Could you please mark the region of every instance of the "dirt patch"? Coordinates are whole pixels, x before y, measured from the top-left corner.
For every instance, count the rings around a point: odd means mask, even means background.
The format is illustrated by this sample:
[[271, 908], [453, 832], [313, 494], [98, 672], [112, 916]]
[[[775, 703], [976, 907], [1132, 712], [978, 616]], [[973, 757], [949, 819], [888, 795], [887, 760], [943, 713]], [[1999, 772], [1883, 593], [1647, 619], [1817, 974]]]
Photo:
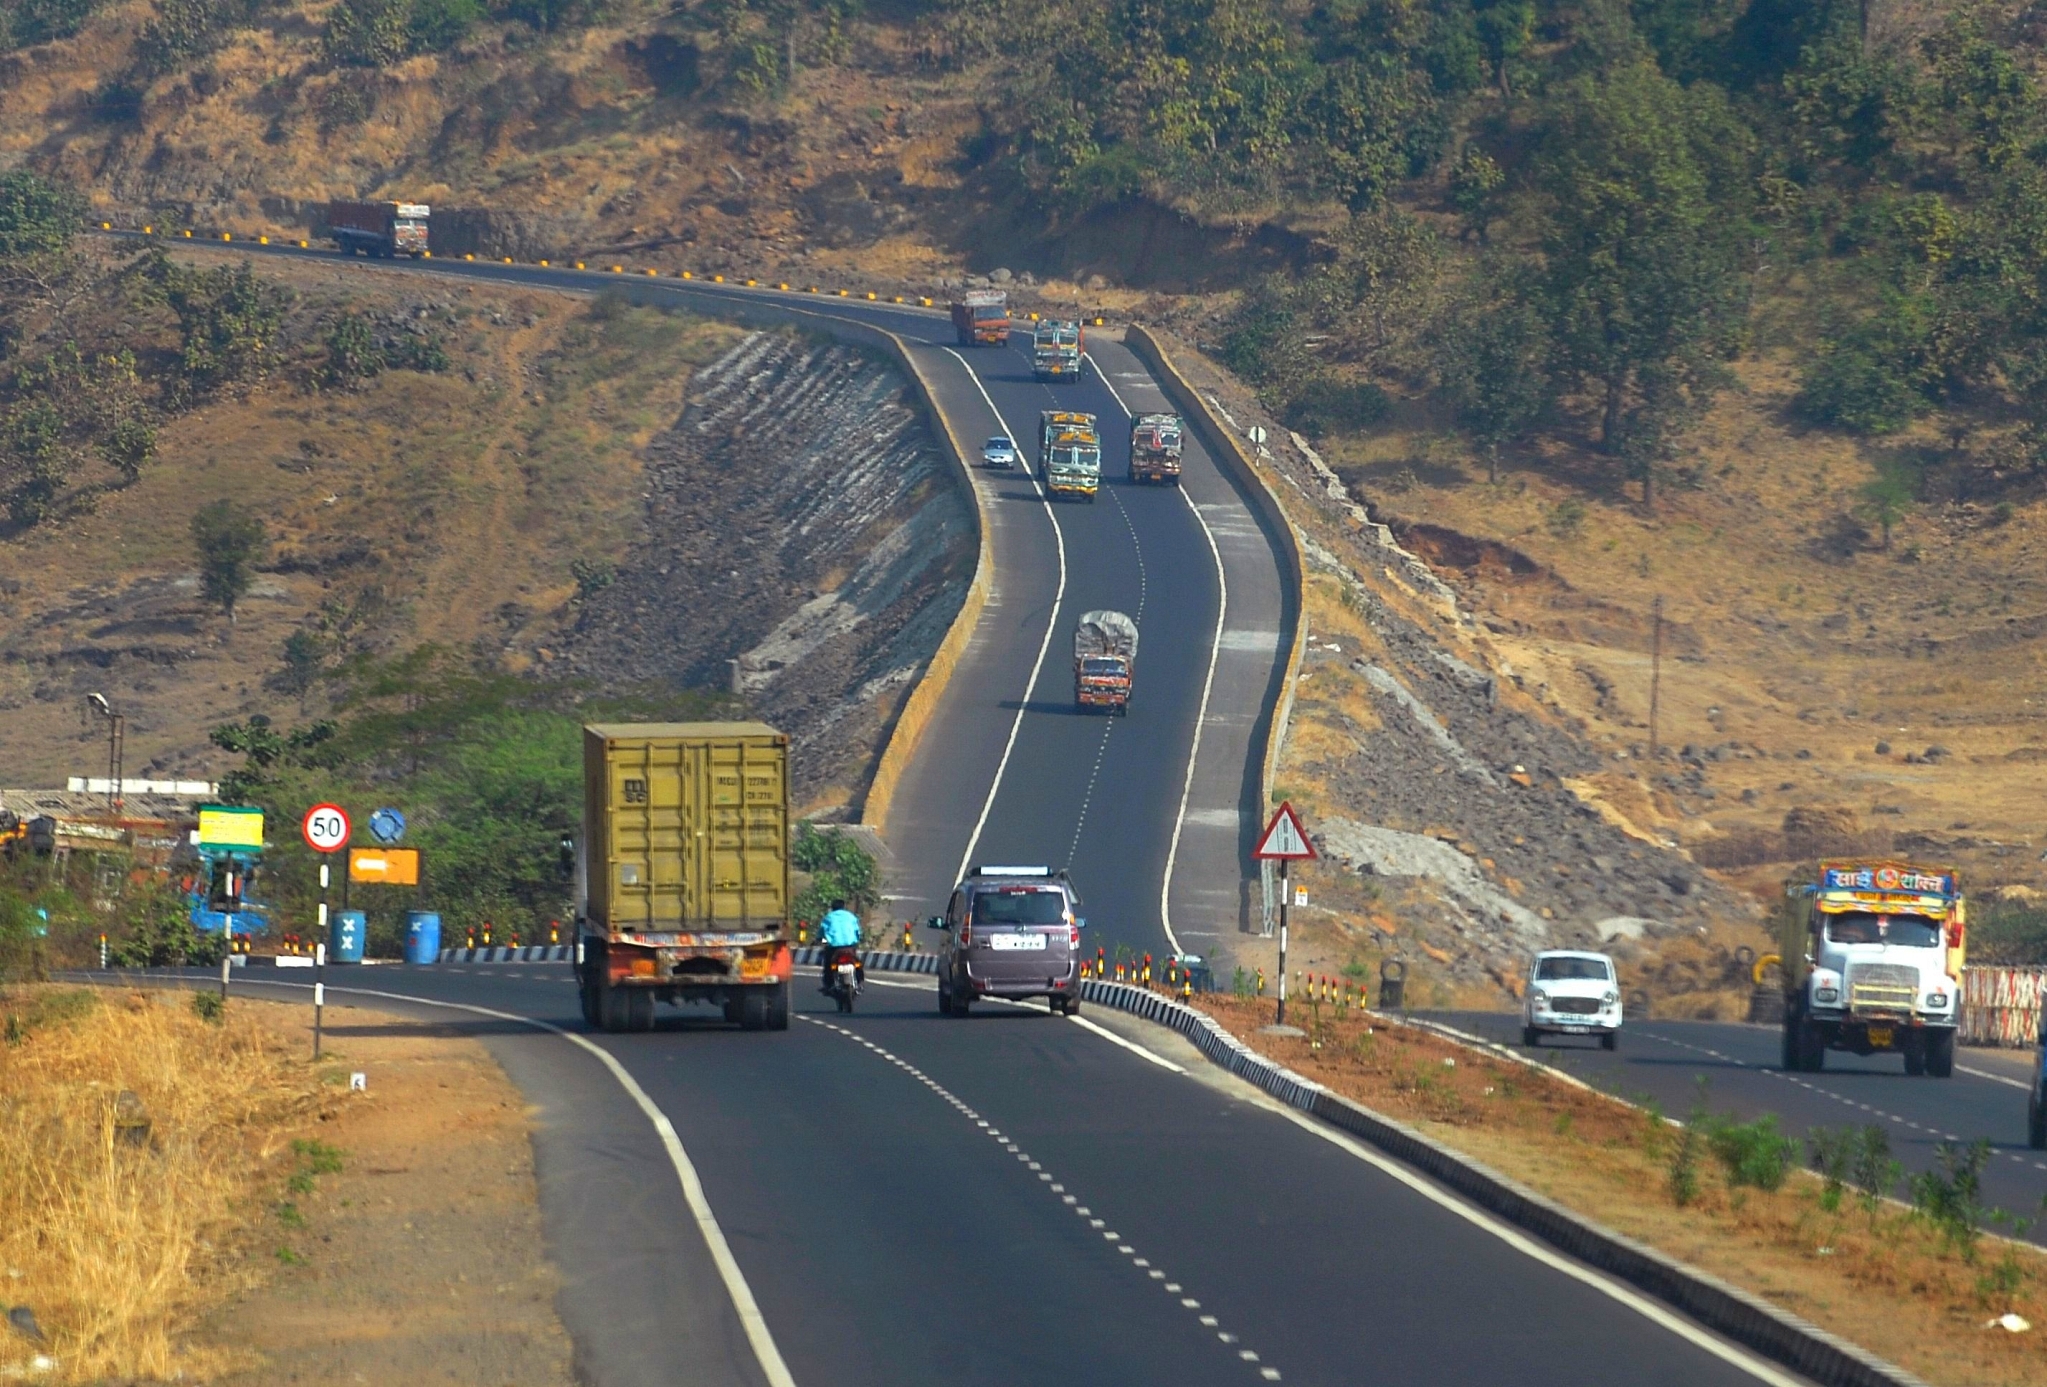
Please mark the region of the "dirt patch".
[[689, 408], [646, 449], [649, 498], [633, 564], [586, 604], [559, 666], [568, 673], [597, 680], [734, 687], [759, 716], [791, 734], [793, 790], [806, 811], [844, 812], [857, 803], [896, 711], [958, 611], [973, 568], [975, 536], [969, 505], [899, 376], [859, 350], [765, 332], [750, 336], [692, 380]]
[[[56, 785], [105, 761], [100, 732], [80, 728], [79, 700], [100, 691], [127, 717], [126, 773], [161, 778], [216, 779], [238, 759], [207, 744], [206, 728], [261, 712], [286, 725], [325, 711], [320, 691], [304, 702], [278, 688], [284, 641], [303, 630], [319, 636], [327, 667], [431, 641], [516, 673], [545, 662], [551, 632], [572, 615], [573, 563], [621, 558], [639, 516], [642, 464], [637, 450], [679, 414], [690, 373], [740, 336], [722, 325], [637, 308], [594, 321], [583, 298], [435, 281], [335, 262], [262, 260], [258, 272], [284, 281], [321, 314], [345, 308], [367, 319], [380, 337], [429, 333], [447, 347], [447, 372], [386, 371], [359, 390], [305, 389], [287, 379], [176, 418], [163, 432], [158, 461], [132, 486], [103, 494], [94, 513], [0, 540], [0, 755], [10, 783]], [[262, 515], [273, 543], [233, 625], [200, 598], [189, 521], [199, 505], [232, 496]], [[193, 254], [194, 263], [227, 264], [225, 256]]]
[[1943, 1241], [1931, 1224], [1890, 1206], [1863, 1209], [1851, 1190], [1830, 1210], [1820, 1181], [1796, 1170], [1776, 1191], [1733, 1184], [1709, 1149], [1696, 1149], [1697, 1193], [1685, 1207], [1674, 1202], [1671, 1174], [1683, 1135], [1660, 1117], [1496, 1055], [1332, 1005], [1293, 1005], [1288, 1018], [1310, 1032], [1301, 1039], [1256, 1033], [1271, 1020], [1272, 1003], [1215, 996], [1203, 1008], [1273, 1059], [1605, 1225], [1742, 1287], [1944, 1387], [2024, 1387], [2047, 1378], [2047, 1345], [2037, 1333], [2012, 1334], [1985, 1322], [2012, 1311], [2037, 1324], [2047, 1317], [2047, 1260], [2031, 1245], [1984, 1243], [1968, 1258]]
[[[219, 1381], [239, 1387], [291, 1382], [314, 1387], [357, 1387], [363, 1383], [458, 1381], [485, 1387], [570, 1387], [572, 1346], [553, 1309], [557, 1275], [545, 1259], [525, 1103], [484, 1047], [455, 1028], [423, 1025], [353, 1008], [329, 1007], [320, 1077], [328, 1097], [313, 1131], [339, 1168], [325, 1171], [302, 1147], [288, 1158], [300, 1188], [282, 1188], [247, 1241], [245, 1256], [265, 1268], [263, 1280], [204, 1321], [192, 1336], [253, 1363]], [[301, 1054], [310, 1051], [309, 1009], [247, 1001], [236, 1003]], [[368, 1089], [349, 1093], [348, 1077], [360, 1072]]]

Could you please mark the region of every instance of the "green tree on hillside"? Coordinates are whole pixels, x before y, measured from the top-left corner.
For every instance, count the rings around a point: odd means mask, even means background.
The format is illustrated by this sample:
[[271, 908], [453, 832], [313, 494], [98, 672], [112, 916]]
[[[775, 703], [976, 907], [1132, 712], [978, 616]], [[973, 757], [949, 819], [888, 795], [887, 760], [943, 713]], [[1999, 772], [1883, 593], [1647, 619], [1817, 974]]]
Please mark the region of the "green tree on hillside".
[[1653, 506], [1655, 468], [1681, 428], [1702, 409], [1722, 382], [1722, 363], [1741, 338], [1746, 310], [1744, 274], [1751, 236], [1748, 213], [1749, 161], [1754, 141], [1719, 93], [1703, 84], [1684, 89], [1642, 61], [1566, 83], [1551, 99], [1540, 129], [1534, 181], [1544, 199], [1540, 222], [1546, 277], [1543, 300], [1559, 364], [1600, 400], [1599, 442], [1606, 452], [1625, 458], [1643, 485], [1644, 505]]
[[143, 277], [177, 319], [180, 347], [174, 395], [186, 404], [226, 387], [253, 384], [265, 378], [278, 359], [279, 338], [289, 297], [288, 291], [258, 276], [246, 259], [237, 266], [200, 269], [176, 264], [157, 248], [145, 263]]
[[27, 262], [65, 250], [82, 222], [84, 202], [68, 188], [62, 188], [28, 169], [16, 168], [0, 174], [0, 270], [23, 268]]
[[199, 558], [201, 591], [207, 600], [220, 605], [232, 625], [235, 621], [237, 603], [253, 586], [255, 565], [264, 550], [267, 537], [263, 522], [245, 508], [226, 498], [202, 506], [192, 519], [190, 529]]
[[1442, 318], [1437, 345], [1437, 377], [1461, 427], [1465, 429], [1487, 462], [1489, 481], [1497, 483], [1500, 448], [1528, 434], [1553, 406], [1555, 394], [1549, 368], [1551, 345], [1541, 313], [1529, 295], [1495, 263]]

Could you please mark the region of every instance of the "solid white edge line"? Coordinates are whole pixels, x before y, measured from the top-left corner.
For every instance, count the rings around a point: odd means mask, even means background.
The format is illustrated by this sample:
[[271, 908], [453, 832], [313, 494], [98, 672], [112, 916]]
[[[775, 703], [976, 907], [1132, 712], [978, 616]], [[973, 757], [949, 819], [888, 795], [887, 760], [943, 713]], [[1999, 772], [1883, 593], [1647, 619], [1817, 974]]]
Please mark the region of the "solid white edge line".
[[[795, 1383], [704, 1193], [701, 1181], [670, 1120], [613, 1054], [582, 1036], [537, 1019], [469, 1004], [454, 1003], [392, 992], [336, 986], [333, 991], [461, 1011], [523, 1025], [558, 1036], [598, 1058], [646, 1116], [659, 1135], [679, 1179], [686, 1200], [763, 1373], [771, 1387], [795, 1387]], [[307, 988], [311, 984], [267, 983], [272, 986]]]
[[1188, 1073], [1183, 1067], [1153, 1052], [1147, 1048], [1122, 1037], [1083, 1016], [1076, 1015], [1065, 1018], [1070, 1022], [1124, 1049], [1132, 1052], [1152, 1063], [1177, 1074]]
[[[1051, 613], [1041, 645], [988, 792], [955, 876], [956, 881], [964, 878], [990, 814], [1019, 735], [1021, 726], [1041, 673], [1051, 640], [1056, 631], [1067, 580], [1067, 568], [1062, 529], [1037, 472], [1025, 466], [1026, 474], [1030, 476], [1054, 533], [1059, 567], [1058, 581]], [[943, 347], [965, 370], [1006, 435], [1014, 442], [1017, 438], [970, 363], [953, 347]]]
[[1810, 1387], [1805, 1380], [1781, 1370], [1703, 1330], [1646, 1297], [1550, 1249], [1387, 1158], [1373, 1152], [1343, 1132], [1274, 1099], [1269, 1105], [1290, 1121], [1351, 1154], [1527, 1256], [1586, 1285], [1738, 1369], [1774, 1387]]
[[2032, 1086], [2024, 1081], [1958, 1064], [1955, 1067], [1957, 1071], [1978, 1078], [2006, 1085], [2030, 1092]]
[[[1176, 489], [1204, 532], [1214, 562], [1219, 591], [1217, 620], [1179, 803], [1161, 885], [1161, 924], [1176, 955], [1183, 952], [1170, 919], [1170, 891], [1207, 717], [1222, 636], [1225, 630], [1228, 606], [1228, 588], [1225, 570], [1213, 532], [1198, 507], [1186, 493], [1183, 481]], [[1098, 362], [1088, 353], [1086, 359], [1127, 417], [1135, 417]]]

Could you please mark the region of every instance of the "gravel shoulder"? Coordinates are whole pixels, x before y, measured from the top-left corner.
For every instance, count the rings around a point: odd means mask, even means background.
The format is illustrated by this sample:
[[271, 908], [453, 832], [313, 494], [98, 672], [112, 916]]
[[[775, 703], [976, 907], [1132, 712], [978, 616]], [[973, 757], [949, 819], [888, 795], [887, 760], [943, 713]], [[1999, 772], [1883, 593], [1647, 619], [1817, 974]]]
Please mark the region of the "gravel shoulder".
[[[237, 1386], [456, 1382], [492, 1387], [564, 1387], [573, 1382], [570, 1342], [554, 1308], [558, 1277], [544, 1250], [526, 1103], [480, 1042], [443, 1027], [349, 1007], [328, 1008], [322, 1074], [332, 1091], [312, 1138], [339, 1154], [337, 1171], [295, 1150], [299, 1189], [285, 1185], [249, 1237], [243, 1255], [266, 1270], [262, 1281], [199, 1325], [196, 1336], [252, 1366], [220, 1381]], [[241, 1000], [280, 1034], [310, 1046], [310, 1008]], [[350, 1074], [364, 1074], [366, 1090], [350, 1092]]]

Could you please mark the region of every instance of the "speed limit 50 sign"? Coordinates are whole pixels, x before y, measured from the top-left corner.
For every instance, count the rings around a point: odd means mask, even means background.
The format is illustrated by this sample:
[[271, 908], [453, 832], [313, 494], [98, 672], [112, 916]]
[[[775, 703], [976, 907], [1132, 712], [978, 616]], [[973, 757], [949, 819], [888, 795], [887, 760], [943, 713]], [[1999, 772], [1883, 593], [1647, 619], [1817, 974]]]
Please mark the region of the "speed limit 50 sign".
[[348, 843], [351, 833], [351, 824], [346, 811], [339, 806], [328, 802], [312, 806], [306, 813], [302, 822], [302, 833], [307, 845], [317, 852], [328, 853], [339, 851]]

